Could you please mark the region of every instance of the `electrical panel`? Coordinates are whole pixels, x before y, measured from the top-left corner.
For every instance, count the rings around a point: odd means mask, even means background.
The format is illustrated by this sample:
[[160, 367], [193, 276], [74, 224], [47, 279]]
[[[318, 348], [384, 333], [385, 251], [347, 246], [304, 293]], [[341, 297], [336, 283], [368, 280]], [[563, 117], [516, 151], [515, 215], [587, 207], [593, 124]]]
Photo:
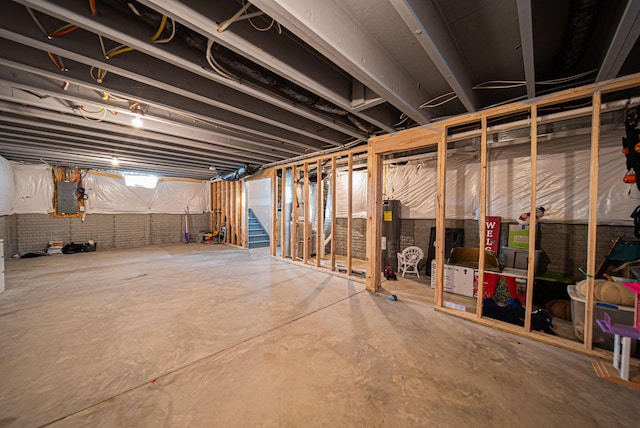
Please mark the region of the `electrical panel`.
[[57, 213], [62, 214], [76, 214], [78, 211], [77, 194], [76, 194], [78, 182], [57, 182]]

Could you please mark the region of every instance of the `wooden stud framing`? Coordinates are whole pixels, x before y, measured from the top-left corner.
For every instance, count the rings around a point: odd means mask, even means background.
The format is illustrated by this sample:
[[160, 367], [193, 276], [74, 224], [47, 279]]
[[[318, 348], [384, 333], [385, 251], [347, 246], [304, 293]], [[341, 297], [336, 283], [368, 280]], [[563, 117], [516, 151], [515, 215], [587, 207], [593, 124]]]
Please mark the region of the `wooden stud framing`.
[[309, 252], [310, 227], [309, 210], [310, 198], [309, 175], [309, 164], [305, 162], [303, 165], [304, 185], [304, 207], [303, 222], [304, 220], [303, 229], [303, 263], [307, 263], [310, 255]]
[[233, 180], [230, 184], [231, 191], [230, 192], [230, 214], [232, 227], [231, 228], [232, 233], [231, 235], [232, 245], [238, 245], [238, 229], [236, 211], [236, 206], [235, 202], [237, 199], [237, 182]]
[[534, 287], [536, 247], [537, 220], [536, 216], [537, 194], [537, 166], [537, 106], [533, 105], [531, 109], [530, 146], [531, 167], [530, 170], [531, 181], [530, 196], [530, 211], [533, 215], [530, 216], [529, 233], [529, 252], [527, 278], [525, 313], [525, 322], [524, 329], [531, 332], [531, 316], [533, 304], [533, 299]]
[[316, 267], [321, 267], [323, 248], [324, 244], [323, 221], [323, 191], [322, 168], [321, 161], [319, 158], [316, 162], [316, 172], [317, 176], [316, 191], [316, 218], [317, 222], [316, 231]]
[[220, 233], [221, 228], [222, 224], [222, 181], [221, 183], [220, 181], [216, 183], [216, 201], [217, 199], [216, 208], [216, 221], [217, 231]]
[[240, 180], [238, 184], [236, 207], [239, 240], [238, 244], [244, 248], [248, 248], [248, 235], [247, 233], [248, 229], [246, 223], [247, 216], [245, 213], [246, 208], [242, 209], [245, 204], [243, 204], [244, 181]]
[[226, 227], [225, 238], [225, 242], [228, 244], [232, 243], [231, 238], [232, 231], [231, 226], [231, 218], [230, 214], [231, 204], [231, 183], [227, 181], [224, 182], [225, 192], [225, 223]]
[[281, 256], [284, 260], [286, 257], [286, 234], [285, 232], [286, 220], [285, 216], [286, 212], [286, 172], [287, 168], [285, 166], [280, 170], [282, 171], [281, 188], [281, 198], [280, 202], [281, 212], [281, 223], [280, 236]]
[[276, 248], [277, 218], [278, 193], [277, 192], [278, 184], [277, 170], [273, 169], [271, 176], [271, 192], [272, 196], [271, 213], [270, 238], [270, 256], [276, 256]]
[[348, 181], [347, 198], [348, 202], [347, 225], [347, 273], [349, 276], [352, 272], [353, 263], [352, 265], [352, 238], [353, 220], [352, 221], [353, 210], [353, 153], [350, 152], [348, 155], [348, 172], [347, 183]]
[[333, 156], [331, 160], [331, 184], [332, 206], [331, 213], [332, 211], [331, 230], [331, 260], [330, 269], [335, 272], [336, 268], [336, 220], [337, 198], [337, 179], [336, 156]]
[[369, 144], [368, 163], [368, 178], [367, 223], [366, 227], [367, 233], [366, 262], [366, 287], [369, 291], [373, 292], [377, 291], [381, 283], [381, 263], [382, 203], [382, 155], [375, 153], [374, 146], [370, 140]]
[[441, 308], [443, 305], [444, 281], [444, 253], [446, 205], [445, 196], [446, 198], [446, 155], [447, 147], [446, 134], [447, 132], [445, 128], [438, 143], [437, 160], [437, 207], [436, 230], [436, 282], [434, 303], [437, 308]]
[[[601, 351], [592, 349], [593, 307], [593, 276], [595, 269], [597, 219], [597, 207], [601, 96], [601, 91], [612, 92], [640, 86], [640, 73], [620, 78], [559, 92], [531, 100], [496, 107], [443, 120], [427, 126], [378, 137], [373, 137], [369, 140], [368, 151], [369, 182], [368, 186], [367, 249], [367, 289], [374, 292], [380, 283], [380, 242], [381, 228], [378, 220], [381, 215], [381, 185], [383, 178], [381, 174], [382, 166], [381, 155], [401, 151], [424, 147], [432, 143], [431, 136], [438, 131], [445, 132], [448, 127], [483, 121], [483, 133], [486, 133], [486, 121], [488, 117], [503, 116], [518, 112], [532, 111], [532, 150], [537, 154], [537, 130], [536, 123], [537, 109], [541, 106], [556, 104], [592, 96], [593, 102], [591, 144], [590, 196], [588, 238], [587, 271], [589, 275], [585, 309], [585, 343], [579, 347], [567, 341], [494, 320], [481, 317], [481, 313], [473, 314], [448, 308], [442, 306], [444, 225], [445, 212], [444, 207], [444, 184], [446, 161], [446, 137], [442, 137], [442, 142], [438, 147], [438, 217], [436, 221], [436, 282], [435, 305], [441, 311], [509, 332], [591, 355], [604, 355]], [[532, 182], [536, 179], [535, 174], [536, 170], [535, 159], [532, 151]], [[534, 189], [531, 200], [531, 209], [535, 210], [535, 200], [536, 194]], [[531, 305], [527, 297], [527, 319], [530, 318]], [[529, 265], [529, 272], [533, 272], [533, 267]], [[530, 248], [535, 249], [535, 240]], [[530, 263], [534, 262], [533, 257], [529, 257]], [[481, 221], [486, 216], [482, 212]], [[479, 281], [480, 288], [484, 281]]]
[[291, 225], [290, 236], [291, 240], [290, 244], [291, 248], [291, 256], [292, 260], [297, 260], [297, 250], [296, 246], [297, 240], [297, 222], [298, 218], [297, 211], [297, 191], [296, 178], [297, 174], [296, 165], [292, 165], [291, 169], [292, 177], [292, 196], [291, 219]]
[[592, 108], [590, 170], [590, 183], [588, 236], [587, 255], [587, 273], [591, 275], [587, 277], [587, 293], [585, 305], [584, 346], [587, 349], [592, 349], [593, 314], [594, 296], [594, 284], [595, 264], [597, 232], [597, 210], [599, 167], [600, 132], [601, 120], [601, 91], [593, 92]]
[[483, 116], [481, 119], [480, 176], [480, 195], [479, 206], [480, 210], [479, 223], [479, 244], [478, 275], [476, 317], [481, 319], [482, 315], [482, 304], [484, 293], [484, 277], [485, 255], [484, 248], [485, 248], [486, 224], [487, 200], [486, 194], [487, 180], [487, 117]]

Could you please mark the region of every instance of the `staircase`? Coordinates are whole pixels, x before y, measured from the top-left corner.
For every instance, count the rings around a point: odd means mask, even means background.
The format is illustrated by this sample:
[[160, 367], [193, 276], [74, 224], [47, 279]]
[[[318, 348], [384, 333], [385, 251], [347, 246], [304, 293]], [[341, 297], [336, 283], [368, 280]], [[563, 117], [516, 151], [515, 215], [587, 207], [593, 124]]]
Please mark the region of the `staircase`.
[[266, 247], [270, 245], [270, 238], [269, 236], [255, 215], [252, 209], [248, 208], [248, 247], [253, 248]]

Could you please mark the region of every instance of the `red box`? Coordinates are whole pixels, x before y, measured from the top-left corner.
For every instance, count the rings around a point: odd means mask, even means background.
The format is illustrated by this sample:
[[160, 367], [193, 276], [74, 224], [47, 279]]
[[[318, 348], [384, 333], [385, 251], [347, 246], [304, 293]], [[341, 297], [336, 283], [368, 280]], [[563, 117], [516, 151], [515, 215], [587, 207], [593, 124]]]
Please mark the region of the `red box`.
[[[484, 272], [484, 281], [483, 298], [491, 297], [499, 304], [506, 305], [508, 298], [518, 298], [523, 307], [526, 303], [527, 276], [525, 270], [524, 274], [506, 271], [501, 273]], [[478, 276], [476, 271], [474, 282], [473, 296], [477, 298], [478, 290]]]

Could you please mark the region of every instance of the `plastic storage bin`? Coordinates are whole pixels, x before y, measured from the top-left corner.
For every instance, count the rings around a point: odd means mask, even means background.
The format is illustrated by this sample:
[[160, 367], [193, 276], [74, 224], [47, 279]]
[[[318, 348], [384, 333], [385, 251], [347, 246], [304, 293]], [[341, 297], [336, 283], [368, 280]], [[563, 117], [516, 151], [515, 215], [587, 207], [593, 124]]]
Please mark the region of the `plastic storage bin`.
[[[614, 340], [614, 336], [610, 334], [604, 334], [594, 320], [604, 318], [604, 313], [608, 313], [613, 323], [617, 323], [633, 325], [634, 321], [634, 308], [625, 306], [614, 305], [602, 302], [594, 301], [594, 315], [592, 339], [593, 346], [609, 350], [613, 350]], [[580, 342], [584, 342], [585, 310], [585, 297], [578, 293], [575, 285], [567, 285], [567, 291], [571, 300], [571, 313], [575, 336]], [[636, 340], [632, 340], [631, 354], [635, 356], [636, 348]]]

